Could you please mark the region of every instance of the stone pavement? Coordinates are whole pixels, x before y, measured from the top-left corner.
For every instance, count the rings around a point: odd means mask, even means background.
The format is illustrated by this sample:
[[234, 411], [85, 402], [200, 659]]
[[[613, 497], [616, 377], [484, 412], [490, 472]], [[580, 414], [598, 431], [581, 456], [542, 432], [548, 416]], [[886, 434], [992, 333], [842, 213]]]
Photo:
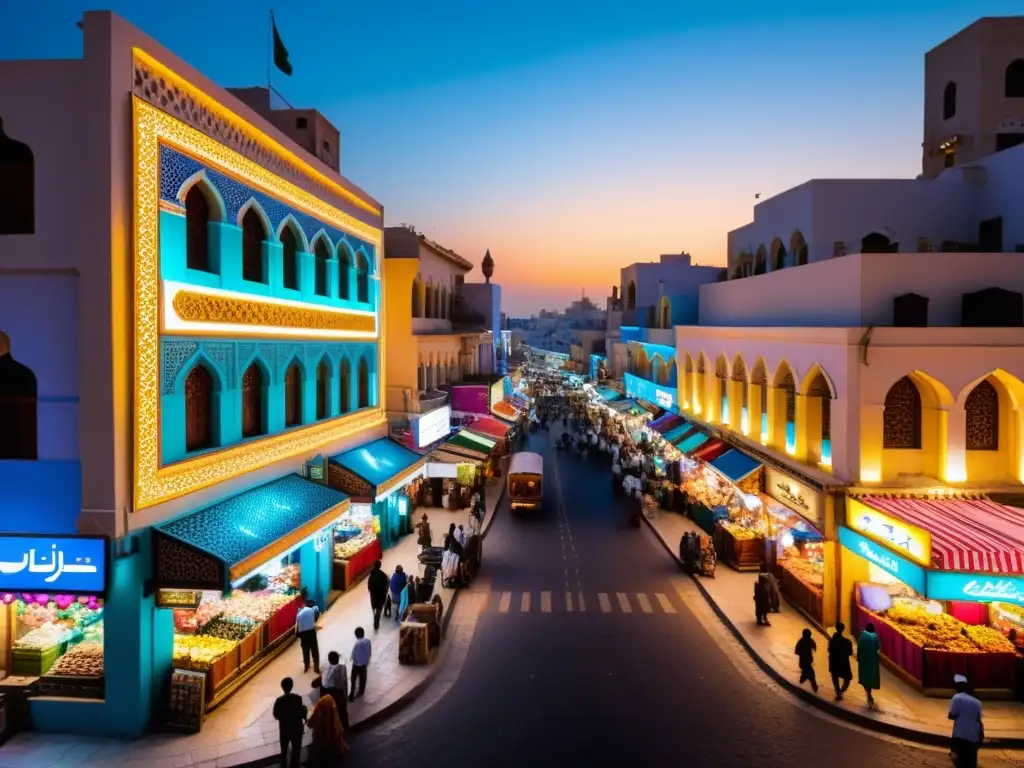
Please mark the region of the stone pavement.
[[[224, 768], [266, 763], [279, 753], [278, 726], [272, 715], [273, 702], [280, 693], [280, 679], [290, 675], [296, 682], [295, 692], [307, 697], [315, 674], [303, 672], [300, 649], [295, 642], [207, 717], [200, 732], [188, 735], [156, 733], [134, 741], [30, 732], [16, 736], [0, 749], [0, 768], [48, 768], [116, 766], [123, 768]], [[379, 722], [426, 690], [446, 652], [447, 640], [443, 643], [441, 656], [430, 665], [410, 666], [398, 664], [398, 630], [396, 622], [383, 619], [380, 630], [375, 632], [364, 580], [340, 596], [321, 618], [318, 642], [322, 661], [330, 650], [337, 650], [346, 662], [350, 657], [356, 625], [366, 627], [374, 648], [364, 696], [349, 704], [350, 727], [357, 730]], [[399, 563], [410, 573], [420, 573], [415, 533], [384, 552], [383, 569], [390, 574]], [[452, 512], [433, 508], [419, 509], [415, 513], [427, 512], [437, 546], [450, 522], [468, 525], [469, 511]], [[484, 535], [489, 529], [504, 491], [501, 480], [488, 484]], [[439, 578], [434, 592], [441, 595], [447, 613], [450, 617], [457, 592], [441, 587]]]
[[[757, 626], [753, 605], [753, 586], [757, 574], [737, 572], [720, 561], [713, 578], [695, 577], [698, 586], [719, 617], [725, 623], [762, 669], [784, 687], [827, 712], [866, 727], [921, 742], [945, 744], [949, 740], [948, 700], [926, 697], [882, 666], [881, 671], [881, 690], [874, 692], [876, 708], [868, 708], [864, 691], [856, 683], [856, 658], [852, 660], [854, 680], [842, 701], [836, 703], [827, 666], [827, 637], [784, 600], [780, 614], [770, 614], [771, 627]], [[986, 744], [1013, 747], [1024, 747], [1024, 705], [1015, 702], [984, 701]], [[672, 512], [659, 511], [648, 523], [674, 558], [678, 559], [678, 544], [685, 530], [703, 533], [688, 517]], [[815, 695], [808, 685], [800, 686], [794, 647], [804, 627], [812, 630], [818, 649], [815, 659], [815, 669], [820, 689]]]

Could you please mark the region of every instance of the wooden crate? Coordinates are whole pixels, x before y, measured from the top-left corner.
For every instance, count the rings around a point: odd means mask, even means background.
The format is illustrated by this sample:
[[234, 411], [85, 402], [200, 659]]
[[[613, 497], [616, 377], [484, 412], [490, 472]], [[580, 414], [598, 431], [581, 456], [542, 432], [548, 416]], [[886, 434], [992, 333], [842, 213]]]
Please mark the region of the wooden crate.
[[236, 645], [235, 647], [217, 659], [211, 664], [207, 674], [207, 693], [208, 697], [212, 697], [216, 692], [217, 688], [227, 680], [239, 667], [239, 655], [240, 647]]
[[262, 648], [263, 633], [261, 628], [257, 628], [243, 639], [239, 644], [239, 666], [243, 666], [253, 659], [259, 652]]

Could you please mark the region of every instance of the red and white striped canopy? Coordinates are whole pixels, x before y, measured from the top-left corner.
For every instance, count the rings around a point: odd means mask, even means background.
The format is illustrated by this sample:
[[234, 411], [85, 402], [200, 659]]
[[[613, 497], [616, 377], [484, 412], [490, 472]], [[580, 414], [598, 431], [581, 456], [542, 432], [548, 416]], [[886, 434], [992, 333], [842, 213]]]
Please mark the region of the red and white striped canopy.
[[938, 570], [994, 573], [1024, 574], [1024, 510], [982, 500], [961, 500], [893, 499], [869, 496], [858, 499], [868, 505], [929, 532], [932, 540], [932, 566]]

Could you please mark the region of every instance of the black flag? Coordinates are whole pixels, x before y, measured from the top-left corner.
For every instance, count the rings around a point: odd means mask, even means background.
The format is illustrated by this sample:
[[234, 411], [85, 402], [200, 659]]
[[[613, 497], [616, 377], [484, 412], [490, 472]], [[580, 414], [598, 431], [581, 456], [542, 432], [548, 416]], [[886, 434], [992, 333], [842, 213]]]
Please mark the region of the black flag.
[[289, 55], [288, 51], [280, 37], [272, 11], [271, 18], [273, 42], [273, 60], [276, 67], [284, 74], [290, 76], [293, 71], [292, 66], [289, 61]]

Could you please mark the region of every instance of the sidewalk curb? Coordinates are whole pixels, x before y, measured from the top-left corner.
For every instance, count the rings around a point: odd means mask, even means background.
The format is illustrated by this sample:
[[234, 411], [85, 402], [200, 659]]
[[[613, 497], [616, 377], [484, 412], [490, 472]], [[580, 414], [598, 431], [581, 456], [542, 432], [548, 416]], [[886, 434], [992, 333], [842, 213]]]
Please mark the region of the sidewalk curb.
[[[352, 723], [348, 733], [355, 734], [372, 729], [394, 716], [415, 702], [430, 686], [441, 668], [436, 657], [426, 676], [419, 682], [392, 702], [357, 722]], [[239, 763], [231, 768], [260, 768], [277, 765], [280, 758], [276, 755], [245, 763]], [[508, 486], [503, 483], [493, 513], [481, 532], [481, 537], [485, 539], [491, 528], [498, 513]], [[461, 590], [456, 590], [449, 605], [445, 609], [441, 630], [442, 638], [446, 636], [452, 613]], [[446, 644], [444, 653], [448, 653]]]
[[[782, 675], [763, 657], [754, 648], [719, 606], [697, 576], [684, 572], [696, 585], [700, 593], [709, 606], [761, 670], [788, 692], [803, 702], [810, 704], [830, 715], [867, 729], [914, 742], [934, 746], [948, 746], [950, 739], [948, 735], [929, 732], [877, 720], [841, 707], [795, 684]], [[1024, 748], [1024, 737], [997, 737], [984, 739], [983, 749], [1015, 749]], [[682, 567], [682, 563], [671, 544], [665, 540], [646, 515], [642, 515], [645, 522], [672, 558]]]

